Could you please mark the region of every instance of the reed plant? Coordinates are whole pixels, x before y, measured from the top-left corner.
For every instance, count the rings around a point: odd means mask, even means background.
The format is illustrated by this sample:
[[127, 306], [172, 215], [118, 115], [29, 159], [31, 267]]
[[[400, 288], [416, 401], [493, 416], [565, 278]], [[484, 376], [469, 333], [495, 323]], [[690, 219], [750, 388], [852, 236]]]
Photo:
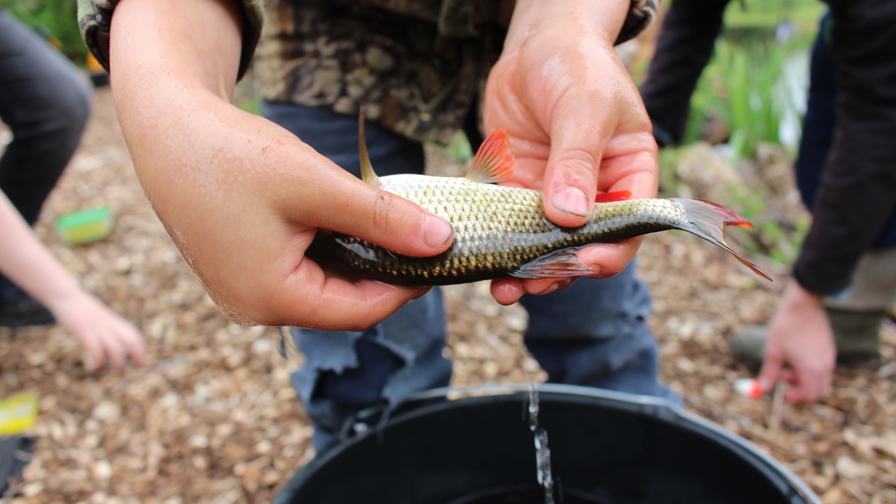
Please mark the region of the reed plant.
[[760, 40], [737, 43], [722, 39], [717, 43], [714, 57], [705, 70], [691, 101], [691, 117], [683, 144], [699, 140], [704, 133], [702, 125], [712, 121], [721, 122], [727, 131], [727, 141], [730, 147], [731, 161], [735, 164], [741, 159], [754, 157], [758, 143], [779, 144], [793, 150], [799, 137], [805, 101], [805, 51], [796, 49], [791, 45], [781, 45]]

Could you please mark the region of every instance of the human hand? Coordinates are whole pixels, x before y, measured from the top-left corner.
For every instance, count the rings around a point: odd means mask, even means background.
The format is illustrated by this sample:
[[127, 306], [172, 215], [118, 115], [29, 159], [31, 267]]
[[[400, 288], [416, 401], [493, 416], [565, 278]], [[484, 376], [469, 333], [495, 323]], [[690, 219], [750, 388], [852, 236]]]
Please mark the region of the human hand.
[[382, 320], [410, 300], [425, 293], [427, 288], [396, 286], [370, 280], [349, 279], [303, 256], [319, 227], [355, 236], [409, 256], [435, 255], [449, 247], [454, 234], [450, 224], [406, 200], [366, 185], [272, 122], [232, 106], [230, 100], [236, 80], [240, 56], [242, 19], [233, 2], [222, 0], [129, 0], [118, 5], [112, 24], [110, 77], [120, 123], [142, 184], [165, 228], [214, 300], [232, 320], [242, 323], [297, 326], [329, 330], [362, 330]]
[[770, 324], [763, 365], [758, 378], [763, 391], [773, 390], [778, 380], [787, 380], [791, 385], [784, 398], [790, 402], [812, 402], [822, 400], [829, 394], [836, 361], [836, 350], [832, 330], [820, 297], [804, 289], [794, 280], [790, 278], [777, 312]]
[[[597, 193], [626, 190], [635, 198], [655, 198], [658, 178], [657, 151], [650, 123], [639, 94], [628, 73], [616, 55], [613, 44], [630, 5], [628, 1], [615, 2], [611, 8], [605, 3], [568, 1], [540, 2], [534, 1], [517, 1], [502, 55], [490, 73], [485, 93], [484, 122], [486, 131], [505, 127], [518, 165], [510, 184], [543, 190], [544, 210], [550, 220], [562, 226], [577, 227], [586, 223]], [[579, 261], [593, 270], [595, 277], [607, 277], [622, 271], [634, 256], [642, 240], [638, 238], [615, 244], [586, 247], [577, 253]], [[521, 280], [506, 278], [492, 281], [492, 295], [503, 304], [515, 303], [524, 293], [543, 294], [570, 285], [574, 279]]]
[[50, 308], [57, 321], [79, 339], [84, 346], [88, 357], [85, 364], [90, 370], [99, 370], [108, 362], [114, 370], [121, 371], [124, 367], [126, 357], [130, 357], [131, 362], [141, 367], [145, 362], [145, 346], [143, 338], [139, 331], [131, 324], [94, 297], [79, 289], [78, 291], [57, 301]]

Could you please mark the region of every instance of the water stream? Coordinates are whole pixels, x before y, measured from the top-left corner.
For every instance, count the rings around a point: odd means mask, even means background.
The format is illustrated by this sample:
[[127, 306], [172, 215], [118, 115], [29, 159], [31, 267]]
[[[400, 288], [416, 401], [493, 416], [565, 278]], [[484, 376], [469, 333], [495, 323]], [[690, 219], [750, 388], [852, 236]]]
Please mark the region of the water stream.
[[548, 435], [545, 429], [540, 427], [538, 419], [539, 409], [539, 398], [537, 384], [530, 384], [529, 389], [529, 402], [528, 406], [529, 420], [529, 426], [534, 434], [534, 444], [536, 451], [537, 482], [544, 488], [545, 494], [545, 504], [554, 504], [554, 483], [551, 468], [550, 450], [548, 446]]

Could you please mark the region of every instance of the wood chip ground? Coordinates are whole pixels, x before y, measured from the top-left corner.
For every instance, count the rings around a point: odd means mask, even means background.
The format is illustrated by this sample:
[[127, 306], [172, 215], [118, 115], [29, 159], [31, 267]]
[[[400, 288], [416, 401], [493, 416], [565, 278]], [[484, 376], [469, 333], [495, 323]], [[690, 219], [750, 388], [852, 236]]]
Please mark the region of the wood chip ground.
[[[38, 439], [37, 452], [29, 467], [16, 504], [62, 502], [144, 504], [217, 503], [268, 503], [295, 470], [314, 456], [308, 445], [311, 429], [288, 379], [297, 362], [279, 356], [276, 329], [231, 325], [209, 299], [172, 244], [143, 195], [118, 128], [108, 88], [96, 92], [94, 114], [82, 146], [50, 200], [38, 226], [38, 234], [84, 286], [135, 323], [147, 337], [150, 365], [122, 373], [89, 373], [82, 367], [80, 345], [61, 327], [0, 330], [0, 396], [35, 390], [40, 396], [40, 417], [32, 432]], [[772, 267], [776, 283], [759, 282], [728, 255], [689, 236], [668, 233], [647, 238], [639, 255], [640, 274], [651, 286], [655, 309], [650, 321], [662, 346], [662, 378], [686, 399], [686, 408], [746, 437], [802, 478], [827, 504], [896, 503], [896, 402], [894, 349], [896, 330], [885, 327], [882, 364], [837, 370], [833, 395], [823, 403], [799, 406], [777, 403], [769, 397], [751, 401], [733, 392], [732, 381], [753, 375], [733, 357], [725, 338], [744, 325], [762, 323], [772, 315], [785, 270]], [[544, 375], [520, 342], [527, 318], [519, 306], [501, 307], [490, 298], [486, 283], [446, 288], [449, 311], [449, 352], [455, 362], [454, 385], [544, 380]], [[72, 248], [64, 245], [52, 234], [52, 223], [64, 213], [102, 205], [109, 205], [116, 215], [116, 231], [102, 243]]]

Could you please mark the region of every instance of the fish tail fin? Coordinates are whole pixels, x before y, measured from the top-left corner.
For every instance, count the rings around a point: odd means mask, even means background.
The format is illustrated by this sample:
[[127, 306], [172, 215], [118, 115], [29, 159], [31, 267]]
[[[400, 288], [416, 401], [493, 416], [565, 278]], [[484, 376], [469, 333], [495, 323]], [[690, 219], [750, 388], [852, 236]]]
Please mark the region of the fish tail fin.
[[688, 223], [679, 228], [716, 245], [730, 253], [759, 276], [771, 281], [771, 277], [757, 266], [733, 250], [727, 243], [724, 236], [724, 228], [728, 226], [737, 226], [751, 228], [752, 224], [732, 210], [717, 204], [700, 200], [672, 198], [685, 208]]

